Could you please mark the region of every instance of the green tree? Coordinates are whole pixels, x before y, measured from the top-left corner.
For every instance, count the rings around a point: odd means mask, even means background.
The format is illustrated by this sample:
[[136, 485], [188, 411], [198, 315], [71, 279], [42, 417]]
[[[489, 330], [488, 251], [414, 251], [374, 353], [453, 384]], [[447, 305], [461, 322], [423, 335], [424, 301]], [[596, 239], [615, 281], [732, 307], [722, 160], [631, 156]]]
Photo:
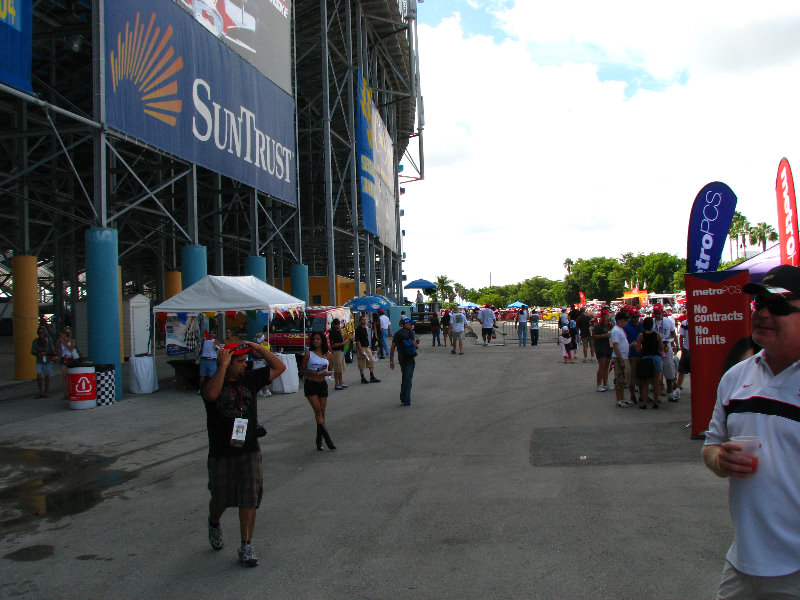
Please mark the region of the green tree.
[[765, 222], [761, 222], [756, 225], [751, 227], [749, 231], [749, 241], [750, 245], [756, 245], [761, 244], [762, 248], [762, 251], [766, 251], [767, 243], [769, 241], [773, 242], [778, 240], [778, 234], [772, 226]]
[[[735, 211], [732, 219], [731, 226], [729, 230], [729, 239], [732, 244], [736, 245], [737, 255], [737, 259], [739, 256], [739, 245], [740, 235], [742, 240], [741, 244], [744, 248], [744, 243], [745, 237], [749, 231], [749, 223], [746, 217], [738, 211]], [[733, 260], [732, 255], [732, 246], [731, 249], [731, 260]]]
[[566, 258], [563, 264], [563, 265], [567, 271], [567, 275], [571, 274], [572, 268], [574, 264], [574, 261], [570, 258]]
[[440, 275], [436, 277], [436, 289], [434, 293], [434, 298], [441, 300], [441, 302], [454, 302], [455, 296], [455, 292], [452, 286], [453, 282], [445, 275]]
[[647, 292], [665, 293], [669, 293], [673, 291], [675, 273], [685, 267], [685, 260], [679, 258], [675, 255], [667, 253], [651, 253], [643, 257], [644, 261], [639, 273], [645, 282], [646, 279], [648, 285]]
[[580, 259], [574, 263], [571, 274], [564, 278], [564, 295], [567, 303], [575, 303], [579, 301], [579, 292], [583, 291], [588, 299], [598, 298], [607, 302], [623, 295], [624, 277], [620, 263], [617, 259], [604, 257], [596, 257], [589, 259]]

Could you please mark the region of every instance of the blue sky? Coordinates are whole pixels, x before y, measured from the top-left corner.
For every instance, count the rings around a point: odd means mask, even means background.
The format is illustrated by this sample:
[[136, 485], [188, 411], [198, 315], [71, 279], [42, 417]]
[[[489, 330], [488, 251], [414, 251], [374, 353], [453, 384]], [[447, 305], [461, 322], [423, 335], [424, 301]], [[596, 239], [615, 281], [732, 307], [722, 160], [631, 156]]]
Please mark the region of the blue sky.
[[[666, 12], [661, 5], [628, 0], [574, 0], [568, 4], [527, 0], [429, 0], [418, 5], [421, 89], [425, 107], [425, 180], [407, 184], [402, 201], [406, 275], [433, 279], [442, 273], [471, 288], [487, 285], [489, 271], [495, 284], [513, 283], [532, 276], [564, 277], [563, 260], [665, 250], [684, 257], [689, 209], [698, 191], [709, 181], [725, 181], [739, 197], [738, 209], [754, 223], [764, 221], [776, 225], [775, 175], [782, 156], [800, 162], [800, 131], [796, 100], [800, 95], [800, 35], [800, 3], [781, 0], [756, 4], [736, 0], [674, 1]], [[630, 215], [623, 220], [616, 216], [622, 206]]]

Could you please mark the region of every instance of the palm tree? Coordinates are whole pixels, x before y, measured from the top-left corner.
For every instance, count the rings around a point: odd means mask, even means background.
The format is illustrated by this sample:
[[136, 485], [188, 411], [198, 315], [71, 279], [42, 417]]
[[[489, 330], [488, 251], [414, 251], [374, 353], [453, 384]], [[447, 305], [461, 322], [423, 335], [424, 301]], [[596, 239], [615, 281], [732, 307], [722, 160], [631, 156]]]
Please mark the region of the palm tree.
[[750, 228], [749, 235], [749, 241], [750, 245], [762, 244], [762, 251], [766, 251], [766, 246], [768, 241], [777, 241], [779, 236], [773, 227], [765, 222], [761, 222]]
[[571, 274], [571, 270], [574, 264], [573, 260], [569, 258], [568, 258], [564, 261], [563, 265], [567, 271], [569, 276]]
[[439, 275], [436, 279], [436, 287], [437, 285], [436, 295], [442, 300], [448, 299], [450, 301], [454, 297], [455, 293], [452, 286], [453, 282], [445, 275]]
[[453, 288], [457, 296], [463, 300], [466, 300], [466, 295], [467, 291], [466, 289], [462, 284], [458, 283], [454, 283]]
[[741, 243], [742, 253], [745, 254], [746, 245], [747, 237], [750, 232], [751, 226], [748, 219], [743, 216], [740, 225], [739, 230], [739, 234], [741, 237]]
[[[737, 258], [739, 258], [739, 235], [742, 235], [743, 239], [746, 234], [745, 228], [749, 230], [749, 224], [746, 218], [742, 213], [735, 211], [732, 219], [731, 226], [729, 230], [729, 237], [731, 244], [736, 245], [737, 253]], [[732, 245], [731, 247], [731, 260], [733, 260], [732, 253]]]

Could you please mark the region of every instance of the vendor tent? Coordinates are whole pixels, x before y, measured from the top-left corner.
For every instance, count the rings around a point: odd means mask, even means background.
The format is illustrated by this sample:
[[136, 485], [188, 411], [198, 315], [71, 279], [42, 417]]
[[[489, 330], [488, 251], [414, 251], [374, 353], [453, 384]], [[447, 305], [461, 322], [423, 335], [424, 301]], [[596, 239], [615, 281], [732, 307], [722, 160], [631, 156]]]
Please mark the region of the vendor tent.
[[305, 302], [278, 289], [253, 276], [219, 276], [209, 275], [155, 307], [153, 313], [177, 313], [196, 314], [208, 312], [235, 312], [255, 310], [259, 311], [297, 309], [305, 310]]
[[758, 254], [738, 264], [731, 267], [726, 270], [740, 270], [749, 269], [750, 282], [760, 283], [768, 271], [773, 268], [780, 265], [780, 245], [777, 244]]

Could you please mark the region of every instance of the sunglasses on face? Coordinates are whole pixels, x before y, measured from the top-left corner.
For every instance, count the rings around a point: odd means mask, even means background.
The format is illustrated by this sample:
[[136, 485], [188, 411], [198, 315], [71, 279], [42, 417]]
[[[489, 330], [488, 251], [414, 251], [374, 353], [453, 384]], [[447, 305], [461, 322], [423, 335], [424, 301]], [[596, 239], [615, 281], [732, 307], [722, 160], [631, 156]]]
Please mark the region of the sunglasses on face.
[[778, 296], [772, 295], [760, 294], [755, 297], [754, 305], [757, 312], [765, 308], [774, 316], [785, 316], [796, 312], [800, 312], [800, 308], [794, 306]]

